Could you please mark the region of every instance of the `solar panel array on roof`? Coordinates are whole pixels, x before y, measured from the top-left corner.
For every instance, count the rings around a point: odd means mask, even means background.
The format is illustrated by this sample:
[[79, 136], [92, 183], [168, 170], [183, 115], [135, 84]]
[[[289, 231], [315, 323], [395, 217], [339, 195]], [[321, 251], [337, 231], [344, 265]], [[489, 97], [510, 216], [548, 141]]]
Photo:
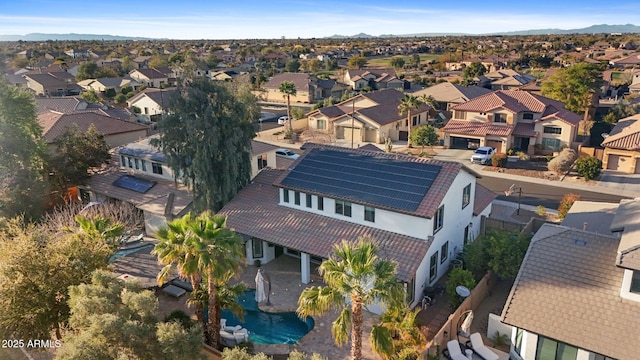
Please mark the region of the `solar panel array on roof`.
[[156, 183], [155, 181], [151, 181], [137, 177], [129, 175], [123, 175], [113, 182], [113, 185], [119, 187], [141, 193], [145, 193], [153, 187]]
[[441, 166], [427, 163], [393, 159], [380, 156], [358, 154], [328, 149], [315, 148], [310, 150], [281, 183], [283, 186], [296, 188], [335, 197], [348, 199], [357, 203], [364, 203], [408, 211], [416, 211], [420, 203], [441, 170]]

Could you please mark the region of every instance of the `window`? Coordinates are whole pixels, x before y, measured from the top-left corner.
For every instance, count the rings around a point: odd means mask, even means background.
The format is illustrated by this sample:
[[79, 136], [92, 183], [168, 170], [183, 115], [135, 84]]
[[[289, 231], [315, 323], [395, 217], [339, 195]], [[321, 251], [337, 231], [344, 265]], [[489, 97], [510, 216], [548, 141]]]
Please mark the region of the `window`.
[[290, 199], [289, 198], [289, 190], [285, 189], [283, 189], [283, 202], [288, 203], [289, 203]]
[[433, 220], [433, 232], [434, 234], [441, 229], [443, 225], [444, 211], [444, 205], [443, 205], [438, 208], [438, 209], [435, 214]]
[[294, 201], [295, 205], [300, 205], [301, 200], [300, 199], [300, 193], [299, 191], [295, 191], [294, 194]]
[[126, 165], [126, 158], [122, 155], [120, 155], [120, 163], [121, 167], [125, 167]]
[[128, 157], [127, 158], [128, 166], [129, 168], [133, 168], [132, 158]]
[[318, 121], [317, 119], [317, 129], [321, 130], [325, 130], [326, 128], [326, 120], [323, 120], [319, 119]]
[[371, 222], [375, 222], [375, 208], [371, 207], [365, 206], [364, 213], [364, 220], [367, 221]]
[[147, 171], [146, 162], [143, 158], [141, 161], [141, 165], [142, 171], [146, 171], [145, 172]]
[[448, 241], [441, 246], [440, 257], [440, 262], [441, 264], [445, 262], [447, 260], [448, 256]]
[[155, 175], [156, 174], [162, 175], [163, 173], [162, 165], [158, 163], [152, 162], [152, 171]]
[[418, 123], [418, 118], [417, 116], [413, 116], [412, 119], [412, 126], [416, 126], [419, 122]]
[[310, 194], [306, 194], [306, 206], [307, 208], [311, 208], [312, 206], [312, 195]]
[[438, 252], [437, 252], [431, 256], [430, 261], [429, 280], [432, 281], [436, 278], [437, 274]]
[[266, 167], [267, 167], [267, 156], [266, 154], [262, 154], [257, 157], [257, 161], [258, 169], [262, 169]]
[[544, 127], [543, 128], [543, 132], [546, 134], [561, 134], [562, 130], [562, 129], [558, 127], [546, 126]]
[[615, 360], [615, 359], [602, 355], [598, 354], [594, 354], [594, 356], [593, 360]]
[[407, 297], [407, 302], [409, 302], [413, 301], [414, 294], [415, 288], [415, 277], [411, 279], [411, 281], [406, 285], [407, 287], [406, 291]]
[[523, 113], [522, 119], [525, 120], [533, 120], [533, 115], [535, 114], [531, 113]]
[[515, 343], [514, 346], [515, 350], [518, 355], [521, 355], [522, 346], [523, 334], [524, 333], [523, 329], [517, 328], [516, 335]]
[[135, 169], [138, 170], [139, 170], [139, 159], [134, 159], [135, 165]]
[[253, 258], [262, 258], [263, 256], [263, 241], [259, 239], [255, 238], [252, 238], [252, 242]]
[[455, 116], [455, 119], [462, 119], [462, 120], [466, 119], [466, 112], [462, 111], [455, 110], [454, 112]]
[[506, 123], [506, 118], [505, 114], [501, 114], [497, 113], [495, 114], [494, 115], [494, 123]]
[[471, 184], [468, 184], [463, 190], [462, 205], [463, 210], [470, 202], [471, 192]]
[[319, 196], [317, 198], [317, 209], [323, 211], [324, 209], [324, 198]]
[[633, 271], [630, 288], [629, 292], [633, 293], [640, 294], [640, 271]]
[[339, 200], [335, 200], [335, 212], [336, 214], [340, 214], [349, 217], [351, 217], [351, 203]]
[[542, 147], [547, 150], [557, 151], [560, 150], [561, 144], [561, 143], [560, 139], [546, 138], [542, 138]]
[[535, 360], [576, 360], [577, 356], [577, 348], [564, 343], [560, 342], [541, 336], [539, 336], [538, 340], [536, 356]]

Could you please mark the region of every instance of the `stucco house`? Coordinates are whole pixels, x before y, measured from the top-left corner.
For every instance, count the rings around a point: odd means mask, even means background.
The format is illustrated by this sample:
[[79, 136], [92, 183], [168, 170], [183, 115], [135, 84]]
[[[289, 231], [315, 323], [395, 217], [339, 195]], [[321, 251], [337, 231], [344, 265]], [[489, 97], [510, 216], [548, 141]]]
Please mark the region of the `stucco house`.
[[252, 263], [256, 260], [267, 263], [280, 256], [290, 256], [300, 259], [301, 279], [303, 283], [310, 283], [311, 263], [319, 263], [331, 256], [332, 246], [344, 240], [354, 241], [363, 236], [371, 237], [379, 244], [381, 257], [396, 260], [398, 267], [398, 279], [406, 284], [409, 304], [416, 305], [421, 298], [424, 287], [434, 284], [448, 269], [450, 263], [467, 242], [475, 238], [479, 230], [481, 218], [491, 213], [491, 203], [495, 195], [475, 182], [478, 174], [458, 162], [446, 162], [396, 154], [313, 144], [307, 144], [305, 153], [285, 170], [264, 170], [218, 213], [227, 216], [227, 224], [245, 239], [247, 263]]
[[284, 82], [288, 81], [293, 83], [296, 89], [296, 95], [290, 97], [291, 102], [312, 103], [330, 97], [340, 99], [347, 87], [331, 79], [318, 79], [315, 75], [304, 73], [282, 73], [274, 76], [262, 86], [266, 91], [265, 96], [265, 100], [271, 102], [287, 102], [280, 90], [280, 85]]
[[159, 88], [170, 84], [170, 72], [164, 71], [163, 69], [149, 68], [142, 68], [140, 69], [134, 69], [129, 73], [129, 77], [150, 88]]
[[142, 84], [136, 80], [132, 78], [128, 77], [118, 77], [116, 78], [109, 78], [87, 79], [78, 82], [79, 87], [80, 86], [85, 90], [91, 90], [103, 93], [109, 89], [113, 89], [117, 92], [120, 92], [123, 87], [131, 87], [134, 91], [138, 89]]
[[444, 128], [445, 136], [445, 145], [451, 148], [467, 148], [469, 142], [474, 142], [479, 146], [491, 146], [504, 153], [511, 148], [515, 148], [530, 154], [537, 152], [551, 152], [558, 151], [563, 147], [570, 147], [575, 139], [581, 116], [565, 109], [563, 103], [558, 101], [524, 91], [506, 90], [500, 90], [476, 98], [461, 104], [452, 107], [453, 115]]
[[640, 320], [640, 240], [640, 200], [622, 200], [617, 207], [613, 204], [577, 202], [572, 206], [585, 209], [576, 213], [569, 226], [546, 224], [541, 227], [533, 238], [502, 312], [501, 321], [513, 327], [511, 338], [511, 359], [528, 359], [606, 360], [611, 359], [638, 359], [638, 351]]
[[157, 118], [161, 116], [164, 112], [164, 108], [168, 102], [169, 97], [177, 90], [174, 88], [159, 89], [155, 88], [147, 88], [136, 95], [127, 100], [127, 107], [132, 108], [137, 107], [141, 112], [137, 115], [147, 121], [157, 121]]
[[[409, 127], [406, 113], [400, 115], [398, 108], [403, 97], [403, 93], [394, 89], [386, 89], [378, 91], [360, 94], [350, 99], [329, 107], [324, 107], [308, 113], [308, 128], [334, 135], [336, 139], [353, 140], [358, 143], [363, 142], [383, 143], [387, 137], [394, 141], [401, 140], [407, 140]], [[427, 124], [429, 105], [423, 104], [417, 109], [412, 111], [412, 128]]]
[[491, 72], [484, 75], [488, 82], [488, 86], [493, 90], [514, 90], [530, 83], [534, 82], [538, 79], [531, 75], [511, 69], [503, 69]]
[[373, 89], [380, 89], [391, 88], [400, 90], [404, 89], [404, 81], [398, 78], [394, 68], [372, 68], [370, 69], [348, 69], [345, 73], [343, 82], [349, 86], [354, 90], [360, 90], [366, 87]]
[[70, 74], [62, 71], [63, 72], [47, 73], [27, 73], [23, 75], [27, 82], [26, 86], [37, 95], [46, 96], [55, 96], [76, 95], [80, 93], [81, 88], [77, 85], [74, 77]]
[[626, 118], [619, 120], [609, 134], [604, 140], [601, 145], [605, 148], [603, 156], [603, 169], [626, 172], [627, 173], [640, 173], [640, 162], [637, 161], [640, 157], [640, 113]]

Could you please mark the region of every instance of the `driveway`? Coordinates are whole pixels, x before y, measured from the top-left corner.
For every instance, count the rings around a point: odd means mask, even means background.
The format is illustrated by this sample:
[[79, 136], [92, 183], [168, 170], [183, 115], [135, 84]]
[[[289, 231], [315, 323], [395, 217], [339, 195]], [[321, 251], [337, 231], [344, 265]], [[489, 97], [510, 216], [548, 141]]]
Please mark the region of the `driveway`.
[[640, 196], [640, 174], [631, 174], [607, 170], [603, 170], [599, 179], [598, 186], [602, 188], [610, 189], [612, 193], [633, 197]]
[[476, 171], [480, 171], [485, 166], [480, 164], [474, 164], [470, 162], [470, 159], [474, 151], [475, 150], [457, 149], [445, 149], [433, 157], [437, 160], [450, 161], [455, 161], [459, 162]]

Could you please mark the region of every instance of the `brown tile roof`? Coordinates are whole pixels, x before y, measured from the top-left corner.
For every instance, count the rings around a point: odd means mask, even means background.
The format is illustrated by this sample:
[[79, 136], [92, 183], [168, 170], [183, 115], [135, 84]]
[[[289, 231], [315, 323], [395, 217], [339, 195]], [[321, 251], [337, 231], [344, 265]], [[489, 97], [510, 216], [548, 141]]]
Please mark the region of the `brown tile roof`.
[[149, 98], [158, 104], [162, 106], [163, 104], [167, 103], [168, 99], [176, 92], [176, 88], [167, 88], [163, 89], [151, 88], [146, 88], [141, 92], [136, 95], [127, 101], [128, 103], [132, 103], [145, 96]]
[[487, 208], [497, 196], [496, 194], [487, 188], [478, 183], [476, 183], [473, 208], [473, 215], [478, 216], [481, 212]]
[[167, 78], [168, 76], [162, 72], [152, 68], [148, 68], [144, 69], [137, 69], [133, 70], [130, 74], [137, 71], [138, 72], [146, 77], [146, 78], [151, 79], [160, 79]]
[[469, 86], [467, 87], [447, 82], [443, 82], [415, 92], [414, 96], [428, 95], [432, 96], [436, 101], [450, 103], [461, 103], [492, 92], [490, 89], [485, 88], [478, 86]]
[[363, 150], [370, 151], [383, 152], [385, 151], [381, 149], [375, 145], [371, 143], [368, 143], [364, 145], [357, 148]]
[[600, 234], [580, 231], [560, 226], [546, 224], [541, 227], [532, 240], [502, 313], [502, 322], [584, 349], [617, 359], [635, 359], [638, 355], [640, 320], [640, 303], [619, 297], [624, 270], [615, 266], [618, 239]]
[[47, 73], [42, 74], [38, 73], [36, 74], [24, 74], [25, 78], [29, 78], [35, 82], [40, 84], [45, 87], [50, 87], [54, 86], [61, 87], [66, 87], [67, 83], [63, 80], [51, 74]]
[[610, 132], [608, 137], [606, 137], [602, 143], [602, 146], [610, 148], [629, 150], [640, 150], [640, 114], [636, 114], [618, 121], [614, 127]]
[[38, 114], [44, 113], [51, 110], [63, 113], [70, 113], [75, 111], [82, 107], [87, 105], [86, 101], [78, 97], [59, 97], [43, 98], [37, 97], [35, 100]]
[[271, 151], [275, 151], [278, 147], [271, 144], [270, 144], [255, 140], [252, 140], [251, 145], [252, 143], [252, 149], [251, 154], [256, 155], [263, 154]]
[[379, 78], [381, 79], [385, 77], [397, 78], [396, 71], [392, 68], [370, 68], [366, 69], [349, 69], [347, 70], [351, 79], [354, 80], [355, 77], [362, 77], [367, 74], [374, 75], [377, 79]]
[[534, 130], [534, 124], [532, 123], [517, 123], [513, 130], [512, 135], [516, 136], [529, 137], [535, 137], [536, 135], [535, 131]]
[[[125, 169], [119, 169], [119, 156], [113, 156], [111, 162], [112, 166], [105, 171], [91, 176], [82, 187], [99, 194], [112, 198], [128, 202], [140, 209], [158, 215], [163, 215], [167, 212], [175, 216], [184, 212], [192, 203], [192, 198], [187, 189], [184, 185], [160, 178], [148, 176], [137, 173], [131, 173]], [[121, 176], [126, 174], [133, 175], [156, 183], [151, 189], [144, 193], [134, 191], [112, 185]], [[169, 205], [170, 209], [166, 209]]]
[[612, 63], [616, 65], [640, 65], [640, 53], [635, 53], [631, 55], [621, 59], [611, 60], [610, 63]]
[[288, 81], [293, 83], [298, 91], [309, 91], [309, 87], [311, 84], [311, 78], [310, 74], [304, 73], [282, 73], [274, 76], [262, 86], [267, 89], [278, 89], [283, 82]]
[[80, 132], [86, 132], [92, 123], [99, 132], [106, 136], [117, 134], [144, 130], [148, 130], [147, 126], [107, 116], [91, 111], [76, 112], [67, 114], [51, 111], [38, 115], [38, 121], [43, 130], [43, 135], [48, 143], [54, 142], [56, 138], [73, 126], [77, 126]]
[[239, 233], [249, 237], [256, 237], [277, 245], [295, 249], [316, 256], [327, 258], [332, 252], [332, 246], [343, 240], [355, 241], [362, 236], [370, 236], [378, 242], [381, 256], [396, 261], [398, 266], [398, 279], [407, 282], [413, 278], [418, 267], [424, 258], [432, 240], [422, 240], [390, 232], [278, 205], [279, 197], [279, 189], [273, 185], [274, 181], [283, 174], [283, 170], [264, 169], [254, 179], [253, 183], [246, 186], [228, 203], [217, 214], [227, 215], [227, 225]]
[[[291, 171], [298, 164], [304, 161], [305, 157], [313, 150], [318, 150], [320, 151], [324, 149], [360, 155], [375, 158], [380, 158], [397, 160], [400, 165], [407, 162], [416, 162], [431, 165], [441, 166], [440, 170], [417, 207], [414, 211], [386, 206], [382, 206], [379, 204], [367, 203], [348, 197], [331, 194], [330, 197], [370, 206], [381, 208], [396, 212], [403, 213], [420, 217], [432, 218], [439, 205], [443, 200], [453, 181], [461, 170], [464, 170], [475, 176], [480, 177], [477, 173], [458, 162], [454, 162], [442, 161], [405, 155], [375, 151], [371, 151], [318, 144], [308, 143], [305, 146], [305, 152], [292, 164], [290, 169], [286, 170], [273, 184], [278, 186], [311, 193], [322, 196], [327, 196], [327, 194], [316, 193], [308, 189], [300, 188], [294, 188], [283, 185], [283, 182]], [[366, 168], [361, 171], [366, 172]]]
[[462, 120], [455, 120], [451, 119], [443, 128], [444, 132], [454, 134], [476, 136], [484, 137], [488, 135], [504, 137], [511, 135], [514, 128], [513, 126], [504, 125], [500, 125], [489, 123], [472, 121]]
[[617, 260], [617, 265], [629, 269], [640, 271], [640, 223], [638, 219], [640, 218], [640, 199], [631, 200], [627, 199], [622, 199], [619, 205], [610, 227], [611, 231], [619, 232], [622, 231], [617, 251], [618, 255]]

